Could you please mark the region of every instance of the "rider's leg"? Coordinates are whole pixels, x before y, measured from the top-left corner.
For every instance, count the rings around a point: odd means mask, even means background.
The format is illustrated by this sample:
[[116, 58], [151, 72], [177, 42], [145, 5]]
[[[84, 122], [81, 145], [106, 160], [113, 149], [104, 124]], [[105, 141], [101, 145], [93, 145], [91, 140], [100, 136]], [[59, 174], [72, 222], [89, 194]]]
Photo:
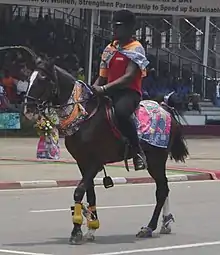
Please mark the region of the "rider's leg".
[[115, 109], [116, 116], [118, 121], [119, 127], [122, 133], [129, 141], [134, 151], [134, 158], [135, 170], [141, 170], [147, 168], [145, 155], [140, 145], [138, 136], [136, 126], [132, 118], [131, 117], [132, 115], [135, 111], [140, 101], [140, 96], [137, 92], [127, 89], [122, 91], [118, 91], [116, 96], [113, 97], [113, 101]]

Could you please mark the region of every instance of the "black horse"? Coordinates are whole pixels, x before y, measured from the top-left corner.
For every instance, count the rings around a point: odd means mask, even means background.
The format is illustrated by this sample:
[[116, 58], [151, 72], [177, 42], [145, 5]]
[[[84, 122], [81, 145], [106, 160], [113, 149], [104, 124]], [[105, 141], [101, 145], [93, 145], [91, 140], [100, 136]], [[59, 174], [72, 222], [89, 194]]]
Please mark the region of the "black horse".
[[[70, 243], [81, 243], [83, 239], [83, 234], [81, 228], [83, 221], [83, 212], [87, 219], [87, 226], [89, 231], [86, 235], [87, 239], [93, 239], [95, 230], [99, 228], [99, 222], [96, 207], [96, 198], [94, 186], [94, 179], [98, 172], [104, 169], [104, 166], [109, 163], [118, 162], [132, 158], [131, 149], [124, 138], [121, 135], [117, 127], [117, 121], [114, 116], [114, 111], [109, 98], [92, 95], [92, 89], [87, 85], [75, 80], [69, 73], [50, 62], [41, 60], [29, 49], [25, 48], [32, 56], [35, 67], [31, 76], [25, 100], [24, 114], [30, 119], [36, 114], [41, 114], [45, 115], [45, 109], [50, 107], [55, 109], [60, 119], [60, 123], [59, 130], [65, 134], [65, 145], [68, 151], [77, 162], [79, 168], [82, 175], [82, 179], [75, 190], [74, 195], [74, 204], [71, 208], [72, 212], [72, 218], [74, 226], [70, 238]], [[171, 113], [171, 130], [169, 144], [167, 148], [160, 148], [141, 141], [142, 146], [147, 158], [148, 168], [149, 173], [156, 182], [156, 205], [151, 219], [147, 227], [144, 227], [138, 232], [137, 237], [151, 237], [153, 232], [157, 227], [160, 214], [163, 207], [163, 220], [161, 233], [170, 233], [171, 229], [170, 225], [173, 220], [173, 217], [169, 210], [168, 196], [169, 192], [168, 183], [166, 175], [166, 163], [169, 153], [175, 161], [184, 161], [188, 155], [188, 151], [183, 136], [181, 126], [176, 119], [172, 110], [168, 105], [164, 104], [164, 108]], [[79, 84], [83, 85], [91, 94], [88, 98], [80, 99], [78, 91], [76, 88]], [[80, 113], [82, 117], [86, 110], [87, 114], [85, 120], [78, 124], [78, 129], [72, 125]], [[105, 176], [104, 181], [105, 188], [113, 186], [110, 177]], [[88, 209], [81, 203], [86, 192]], [[85, 110], [82, 106], [86, 102]], [[157, 106], [163, 111], [162, 106]]]

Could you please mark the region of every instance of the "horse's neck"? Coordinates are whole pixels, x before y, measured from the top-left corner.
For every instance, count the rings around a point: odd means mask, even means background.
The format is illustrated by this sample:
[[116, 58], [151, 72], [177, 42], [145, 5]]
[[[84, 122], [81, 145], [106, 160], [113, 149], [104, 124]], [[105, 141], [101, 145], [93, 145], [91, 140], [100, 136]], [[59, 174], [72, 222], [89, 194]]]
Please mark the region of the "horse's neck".
[[69, 86], [68, 84], [64, 83], [63, 83], [61, 88], [59, 85], [61, 84], [58, 84], [58, 94], [57, 103], [54, 104], [60, 106], [56, 110], [58, 116], [61, 117], [67, 115], [71, 113], [74, 107], [74, 94], [73, 96], [74, 89], [74, 85]]
[[58, 108], [57, 107], [56, 112], [59, 118], [61, 118], [61, 119], [66, 117], [70, 115], [72, 112], [74, 108], [74, 99], [73, 90], [70, 96], [67, 101], [63, 103], [64, 104], [59, 106], [62, 106]]
[[58, 98], [57, 98], [60, 105], [64, 105], [67, 104], [68, 101], [72, 99], [71, 98], [73, 93], [74, 88], [74, 84], [70, 84], [63, 82], [65, 83], [60, 84], [59, 82], [58, 87]]

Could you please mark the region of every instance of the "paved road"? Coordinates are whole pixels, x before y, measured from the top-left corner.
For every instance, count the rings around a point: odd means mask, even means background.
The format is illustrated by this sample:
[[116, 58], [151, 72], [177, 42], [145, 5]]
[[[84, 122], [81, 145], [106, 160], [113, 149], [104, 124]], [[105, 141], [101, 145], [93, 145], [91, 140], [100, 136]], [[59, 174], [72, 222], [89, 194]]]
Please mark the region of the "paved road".
[[[72, 189], [52, 189], [34, 190], [0, 191], [0, 202], [0, 254], [6, 254], [6, 249], [8, 254], [41, 255], [39, 254], [68, 255], [72, 254], [83, 255], [98, 254], [103, 255], [138, 254], [173, 255], [186, 255], [190, 254], [199, 255], [219, 255], [220, 245], [219, 229], [220, 193], [220, 185], [218, 181], [211, 181], [213, 182], [177, 183], [170, 184], [171, 188], [171, 195], [172, 211], [176, 217], [176, 222], [173, 228], [173, 234], [165, 236], [159, 236], [157, 233], [153, 239], [136, 240], [135, 235], [141, 226], [147, 223], [152, 212], [152, 205], [154, 202], [154, 193], [155, 189], [154, 185], [134, 185], [118, 186], [110, 190], [105, 190], [101, 187], [97, 187], [99, 207], [107, 206], [112, 208], [100, 208], [99, 213], [101, 223], [101, 227], [97, 234], [96, 242], [92, 244], [85, 244], [81, 246], [72, 246], [68, 245], [68, 239], [71, 228], [71, 221], [70, 214], [66, 209], [71, 205], [72, 197]], [[60, 211], [54, 211], [54, 209], [65, 209]], [[140, 207], [140, 205], [149, 205], [145, 207]], [[124, 206], [122, 209], [115, 206]]]

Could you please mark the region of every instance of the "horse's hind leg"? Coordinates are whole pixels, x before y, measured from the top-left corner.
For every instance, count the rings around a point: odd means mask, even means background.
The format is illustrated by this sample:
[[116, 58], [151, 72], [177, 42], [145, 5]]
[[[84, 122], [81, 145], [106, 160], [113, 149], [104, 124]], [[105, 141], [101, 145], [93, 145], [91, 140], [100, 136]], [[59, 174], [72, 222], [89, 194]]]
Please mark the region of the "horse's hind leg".
[[167, 197], [164, 204], [163, 209], [163, 219], [161, 228], [160, 233], [163, 234], [170, 234], [171, 232], [171, 225], [174, 221], [174, 217], [173, 216], [170, 212], [169, 205], [169, 196], [167, 196]]
[[[166, 150], [158, 148], [150, 147], [148, 154], [147, 152], [148, 164], [148, 170], [153, 179], [155, 180], [156, 184], [156, 205], [151, 219], [148, 225], [141, 228], [141, 230], [137, 235], [137, 237], [151, 237], [154, 230], [156, 230], [158, 223], [159, 217], [162, 209], [164, 205], [169, 193], [168, 182], [166, 176], [166, 169], [165, 171], [167, 157], [168, 157]], [[157, 157], [154, 156], [157, 155]], [[166, 209], [167, 211], [167, 206]]]

